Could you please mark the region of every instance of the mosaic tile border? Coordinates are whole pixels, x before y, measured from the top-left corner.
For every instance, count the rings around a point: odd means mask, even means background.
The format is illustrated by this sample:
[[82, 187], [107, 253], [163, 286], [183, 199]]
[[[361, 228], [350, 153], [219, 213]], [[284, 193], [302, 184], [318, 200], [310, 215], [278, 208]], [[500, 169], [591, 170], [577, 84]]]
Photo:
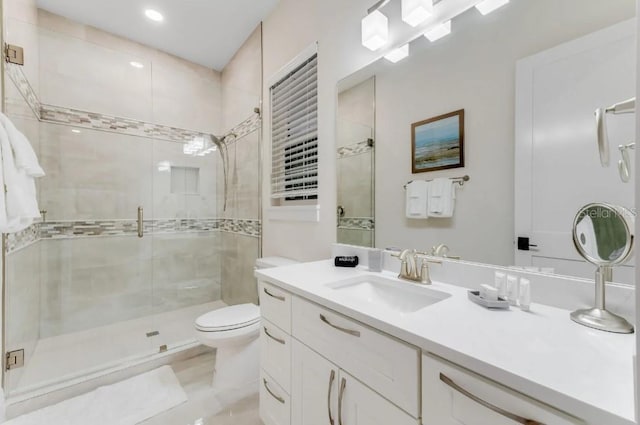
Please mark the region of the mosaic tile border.
[[[7, 73], [38, 119], [44, 122], [124, 134], [141, 137], [171, 141], [181, 143], [187, 143], [202, 137], [209, 137], [209, 135], [201, 132], [110, 115], [47, 104], [43, 104], [38, 97], [20, 66], [13, 64], [7, 64]], [[226, 138], [232, 135], [236, 136], [228, 142], [232, 143], [261, 128], [262, 120], [260, 113], [253, 113], [250, 117], [234, 127], [225, 134]]]
[[37, 242], [41, 239], [40, 234], [40, 224], [36, 223], [21, 231], [20, 232], [7, 234], [6, 245], [6, 252], [9, 253], [17, 251], [22, 249]]
[[262, 120], [260, 114], [255, 113], [251, 116], [225, 134], [224, 138], [228, 140], [227, 144], [232, 144], [246, 136], [260, 129], [262, 125]]
[[[41, 223], [40, 228], [41, 239], [65, 239], [77, 237], [102, 236], [112, 236], [133, 235], [137, 234], [137, 220], [80, 220], [76, 221], [58, 221]], [[145, 220], [143, 224], [144, 232], [148, 234], [173, 233], [205, 232], [217, 230], [219, 227], [220, 219], [207, 218], [209, 219], [169, 219]]]
[[134, 136], [164, 140], [182, 143], [187, 143], [197, 138], [210, 137], [204, 133], [146, 122], [99, 113], [91, 112], [45, 104], [42, 104], [41, 111], [41, 120], [44, 122], [67, 125], [89, 129], [113, 132]]
[[360, 142], [341, 147], [337, 149], [337, 156], [339, 159], [351, 156], [359, 155], [365, 153], [372, 151], [374, 147], [369, 145], [369, 139], [364, 141]]
[[[137, 236], [137, 222], [133, 220], [79, 220], [77, 221], [54, 221], [35, 224], [20, 232], [7, 235], [6, 253], [11, 253], [26, 247], [40, 240], [68, 239], [92, 237], [125, 236]], [[261, 237], [261, 221], [248, 219], [230, 219], [207, 218], [203, 219], [168, 219], [144, 220], [144, 231], [146, 235], [164, 234], [210, 232], [221, 231], [255, 237]]]
[[23, 71], [22, 67], [18, 65], [10, 63], [5, 63], [5, 69], [7, 74], [23, 97], [37, 118], [41, 120], [41, 113], [42, 105], [37, 95], [32, 87]]
[[220, 219], [220, 230], [224, 232], [228, 232], [238, 234], [255, 237], [261, 237], [261, 220], [239, 219]]
[[375, 230], [375, 222], [373, 218], [369, 217], [339, 217], [338, 227], [342, 229], [367, 230]]

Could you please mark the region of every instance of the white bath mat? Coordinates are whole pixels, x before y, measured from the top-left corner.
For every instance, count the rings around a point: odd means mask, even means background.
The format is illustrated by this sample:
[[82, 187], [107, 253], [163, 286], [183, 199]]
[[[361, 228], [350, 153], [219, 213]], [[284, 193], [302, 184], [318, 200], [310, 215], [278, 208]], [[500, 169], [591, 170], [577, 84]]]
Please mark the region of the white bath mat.
[[4, 425], [134, 425], [187, 401], [187, 396], [170, 366], [164, 366], [158, 369], [151, 371], [112, 385], [101, 387], [93, 391], [13, 419], [4, 423]]

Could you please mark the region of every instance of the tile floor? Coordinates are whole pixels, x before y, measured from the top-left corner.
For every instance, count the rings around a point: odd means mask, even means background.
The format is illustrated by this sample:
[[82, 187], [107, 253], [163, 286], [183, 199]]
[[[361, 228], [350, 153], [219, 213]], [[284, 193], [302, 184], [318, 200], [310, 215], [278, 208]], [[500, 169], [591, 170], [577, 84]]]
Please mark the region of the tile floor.
[[[214, 358], [214, 350], [204, 354], [172, 364], [173, 369], [188, 396], [188, 401], [174, 408], [145, 421], [140, 425], [263, 425], [258, 413], [258, 397], [257, 393], [238, 399], [230, 394], [220, 397], [213, 393], [210, 386], [213, 374]], [[222, 398], [236, 399], [236, 401], [226, 401]]]

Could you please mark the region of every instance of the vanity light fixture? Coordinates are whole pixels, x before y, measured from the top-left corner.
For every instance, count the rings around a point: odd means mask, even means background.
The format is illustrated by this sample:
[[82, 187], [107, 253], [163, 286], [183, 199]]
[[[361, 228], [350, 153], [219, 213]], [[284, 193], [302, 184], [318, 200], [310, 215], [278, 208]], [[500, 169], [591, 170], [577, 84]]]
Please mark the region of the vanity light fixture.
[[401, 4], [402, 14], [402, 20], [411, 26], [414, 27], [422, 23], [433, 14], [433, 0], [402, 0]]
[[396, 63], [405, 58], [409, 56], [409, 45], [408, 43], [404, 45], [391, 51], [391, 52], [384, 56], [385, 58], [386, 59], [393, 63]]
[[131, 61], [130, 64], [132, 67], [140, 69], [144, 68], [144, 65], [142, 63], [135, 61]]
[[424, 33], [424, 36], [432, 42], [440, 39], [451, 33], [451, 20], [445, 22], [434, 27], [428, 31]]
[[373, 51], [377, 50], [386, 44], [388, 40], [389, 31], [388, 24], [388, 18], [378, 10], [375, 10], [362, 19], [362, 45]]
[[152, 9], [146, 9], [144, 13], [147, 18], [155, 22], [161, 22], [164, 20], [164, 16], [159, 11]]
[[505, 5], [509, 3], [509, 0], [483, 0], [475, 6], [482, 15], [486, 15]]

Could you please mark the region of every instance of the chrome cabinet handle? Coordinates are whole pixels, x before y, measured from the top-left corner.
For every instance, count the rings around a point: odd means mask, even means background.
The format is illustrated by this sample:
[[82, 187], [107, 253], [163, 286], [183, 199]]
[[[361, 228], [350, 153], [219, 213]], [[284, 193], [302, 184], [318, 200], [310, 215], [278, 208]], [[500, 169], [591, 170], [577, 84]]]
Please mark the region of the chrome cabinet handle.
[[327, 403], [328, 407], [328, 413], [330, 425], [334, 425], [335, 422], [332, 414], [331, 407], [331, 400], [332, 386], [335, 379], [335, 371], [331, 370], [328, 389]]
[[277, 342], [283, 345], [285, 345], [286, 341], [282, 339], [275, 337], [268, 331], [267, 327], [263, 327], [264, 331], [264, 332], [268, 337]]
[[281, 301], [285, 301], [285, 297], [283, 296], [278, 296], [271, 293], [265, 288], [263, 288], [264, 293], [271, 297]]
[[282, 404], [285, 404], [285, 402], [284, 398], [280, 397], [273, 393], [271, 389], [270, 389], [266, 380], [266, 379], [263, 378], [263, 384], [268, 393], [275, 399]]
[[477, 403], [517, 423], [527, 425], [546, 425], [542, 423], [534, 420], [527, 419], [507, 411], [492, 404], [480, 398], [461, 387], [448, 377], [441, 372], [439, 376], [441, 381], [453, 389]]
[[338, 423], [339, 425], [343, 425], [342, 418], [342, 407], [344, 394], [346, 386], [346, 379], [342, 377], [341, 384], [339, 393], [338, 408], [339, 412], [338, 413]]
[[331, 323], [330, 322], [323, 314], [320, 314], [320, 317], [321, 321], [330, 326], [340, 331], [356, 337], [360, 337], [360, 335], [361, 335], [359, 331], [352, 330], [337, 326]]
[[139, 206], [137, 212], [137, 234], [140, 239], [144, 236], [144, 231], [143, 224], [144, 218], [143, 207]]

